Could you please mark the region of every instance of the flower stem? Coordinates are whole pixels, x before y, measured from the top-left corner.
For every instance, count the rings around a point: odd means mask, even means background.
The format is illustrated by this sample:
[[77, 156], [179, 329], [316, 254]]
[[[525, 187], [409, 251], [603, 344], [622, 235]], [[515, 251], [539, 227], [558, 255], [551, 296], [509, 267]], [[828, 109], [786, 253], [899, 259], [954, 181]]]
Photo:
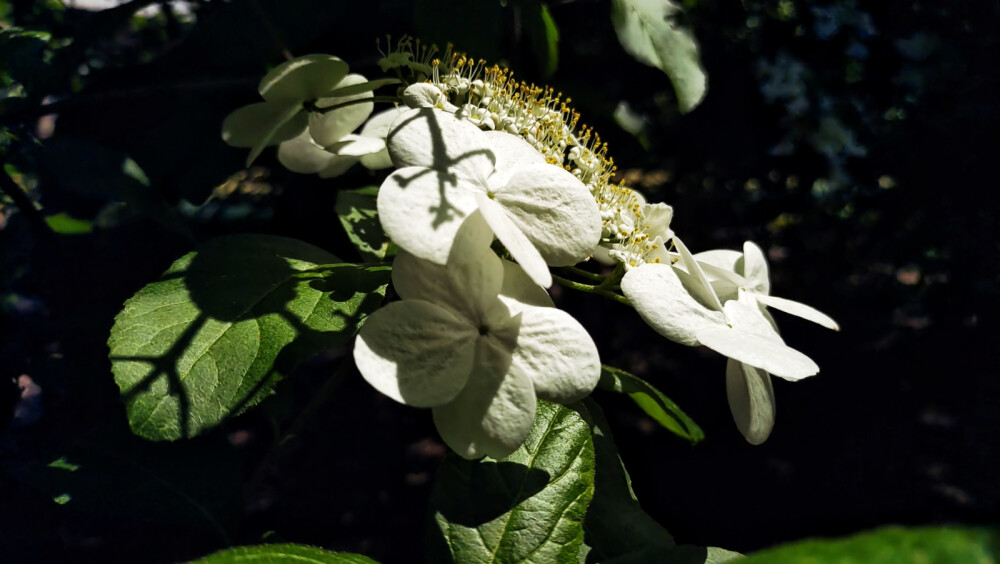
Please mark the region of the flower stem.
[[331, 106], [319, 108], [314, 101], [307, 101], [302, 104], [307, 111], [322, 114], [338, 109], [349, 106], [364, 103], [369, 103], [382, 102], [395, 103], [400, 102], [400, 98], [393, 96], [374, 96], [371, 98], [364, 98], [352, 100]]
[[603, 285], [599, 286], [590, 285], [576, 282], [553, 274], [553, 281], [562, 286], [586, 293], [596, 294], [612, 300], [627, 306], [631, 306], [630, 302], [623, 296], [612, 291], [605, 289]]
[[602, 282], [605, 278], [599, 274], [590, 272], [583, 269], [572, 266], [567, 267], [563, 267], [562, 270], [568, 273], [597, 282]]

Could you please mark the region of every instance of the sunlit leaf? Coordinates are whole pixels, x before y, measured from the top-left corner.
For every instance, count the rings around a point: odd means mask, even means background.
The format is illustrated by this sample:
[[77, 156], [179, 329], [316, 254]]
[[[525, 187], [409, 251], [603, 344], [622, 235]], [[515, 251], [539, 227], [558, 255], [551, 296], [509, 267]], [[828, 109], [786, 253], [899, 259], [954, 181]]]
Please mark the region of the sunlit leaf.
[[384, 233], [377, 216], [376, 203], [378, 187], [373, 186], [352, 190], [342, 190], [338, 193], [335, 208], [336, 213], [350, 240], [364, 260], [372, 262], [381, 261], [385, 259], [389, 246], [389, 239]]
[[374, 560], [357, 554], [328, 551], [317, 547], [295, 544], [270, 544], [264, 545], [237, 547], [224, 550], [192, 562], [189, 564], [231, 564], [252, 562], [256, 564], [285, 564], [291, 562], [297, 562], [305, 564], [377, 564]]
[[741, 562], [748, 564], [835, 564], [861, 562], [914, 562], [947, 564], [954, 563], [969, 563], [986, 564], [1000, 561], [1000, 536], [997, 532], [983, 529], [939, 528], [912, 528], [888, 527], [842, 539], [830, 540], [809, 540], [793, 543], [753, 554]]
[[700, 62], [698, 45], [692, 33], [679, 25], [676, 19], [681, 14], [681, 8], [669, 0], [612, 0], [612, 21], [619, 40], [625, 50], [642, 63], [660, 69], [668, 75], [674, 88], [681, 112], [687, 113], [696, 107], [704, 97], [707, 86], [706, 74]]
[[94, 226], [92, 221], [85, 220], [74, 218], [65, 213], [56, 214], [45, 216], [46, 224], [51, 228], [53, 232], [65, 235], [83, 234], [92, 232]]
[[626, 371], [602, 364], [602, 372], [598, 387], [604, 390], [626, 394], [648, 415], [669, 431], [695, 444], [704, 439], [704, 434], [700, 427], [677, 406], [674, 402], [653, 386], [640, 378]]
[[126, 405], [132, 432], [151, 440], [169, 440], [196, 435], [255, 404], [268, 395], [282, 376], [316, 353], [343, 344], [355, 334], [365, 316], [381, 303], [389, 270], [344, 264], [323, 250], [292, 239], [255, 235], [237, 235], [214, 239], [199, 250], [177, 260], [159, 281], [149, 284], [127, 302], [115, 322], [109, 341], [112, 369]]
[[558, 50], [559, 36], [559, 31], [546, 4], [542, 3], [528, 3], [523, 6], [525, 11], [524, 17], [526, 29], [531, 43], [532, 49], [536, 55], [542, 75], [549, 78], [554, 74], [558, 67], [559, 54]]
[[584, 409], [578, 406], [567, 407], [539, 400], [534, 427], [524, 445], [505, 459], [472, 461], [450, 454], [439, 472], [431, 500], [434, 522], [440, 535], [433, 540], [431, 562], [579, 562], [583, 541], [583, 518], [594, 492], [594, 447]]

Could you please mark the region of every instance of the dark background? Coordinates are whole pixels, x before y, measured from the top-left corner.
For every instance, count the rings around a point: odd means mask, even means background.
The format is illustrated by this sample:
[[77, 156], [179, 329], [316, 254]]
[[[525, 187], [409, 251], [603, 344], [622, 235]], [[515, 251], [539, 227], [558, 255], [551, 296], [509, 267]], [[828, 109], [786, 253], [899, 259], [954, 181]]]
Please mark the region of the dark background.
[[[324, 180], [285, 172], [269, 149], [250, 172], [243, 169], [245, 151], [228, 147], [218, 137], [225, 114], [256, 99], [255, 85], [266, 69], [290, 55], [334, 53], [371, 78], [377, 76], [375, 38], [409, 33], [509, 65], [524, 79], [555, 86], [603, 134], [628, 184], [675, 207], [674, 228], [694, 251], [759, 243], [770, 256], [773, 294], [810, 303], [841, 322], [840, 334], [776, 313], [787, 343], [816, 359], [822, 373], [795, 384], [777, 380], [778, 418], [771, 440], [756, 448], [744, 442], [731, 420], [725, 398], [723, 357], [666, 342], [619, 305], [590, 295], [554, 297], [589, 328], [606, 362], [632, 371], [658, 386], [702, 426], [707, 440], [693, 447], [658, 428], [626, 399], [600, 393], [641, 504], [683, 543], [720, 546], [745, 552], [804, 537], [841, 535], [885, 524], [992, 524], [999, 516], [998, 258], [996, 148], [1000, 117], [1000, 4], [993, 2], [686, 0], [686, 22], [696, 31], [709, 79], [708, 96], [691, 114], [679, 115], [667, 77], [632, 60], [616, 43], [607, 2], [580, 0], [548, 3], [560, 31], [558, 71], [546, 77], [534, 47], [536, 2], [362, 2], [247, 0], [194, 2], [195, 16], [130, 17], [143, 1], [100, 13], [60, 8], [58, 2], [0, 2], [0, 22], [53, 33], [58, 48], [4, 50], [4, 81], [22, 81], [28, 98], [2, 102], [4, 179], [23, 185], [43, 211], [23, 213], [5, 196], [0, 217], [0, 385], [4, 428], [0, 437], [0, 552], [14, 561], [174, 561], [195, 558], [231, 544], [289, 541], [359, 552], [385, 562], [411, 562], [422, 542], [430, 484], [443, 452], [427, 411], [403, 407], [375, 393], [354, 372], [289, 446], [272, 446], [346, 355], [344, 349], [314, 358], [279, 386], [277, 396], [204, 436], [177, 444], [152, 444], [131, 436], [107, 358], [106, 338], [122, 302], [200, 242], [223, 233], [269, 233], [296, 237], [357, 261], [332, 211], [337, 189], [379, 183], [380, 177], [358, 167], [342, 179]], [[53, 234], [40, 218], [61, 213], [94, 222], [90, 234]], [[612, 115], [621, 100], [647, 120], [636, 136], [616, 125]], [[49, 464], [60, 458], [78, 467], [72, 471]], [[36, 107], [53, 103], [54, 120]]]

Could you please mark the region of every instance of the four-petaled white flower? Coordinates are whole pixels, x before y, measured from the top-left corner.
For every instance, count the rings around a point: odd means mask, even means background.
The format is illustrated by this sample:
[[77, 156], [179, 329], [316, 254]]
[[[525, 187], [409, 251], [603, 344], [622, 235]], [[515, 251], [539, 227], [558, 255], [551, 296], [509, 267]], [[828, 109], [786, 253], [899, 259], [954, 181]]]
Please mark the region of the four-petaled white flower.
[[[703, 345], [729, 357], [727, 364], [727, 395], [732, 413], [738, 428], [750, 443], [759, 444], [768, 438], [774, 422], [774, 398], [769, 373], [792, 382], [815, 374], [820, 370], [810, 358], [784, 344], [773, 323], [760, 307], [756, 298], [746, 291], [724, 294], [727, 299], [723, 302], [699, 263], [678, 237], [672, 238], [679, 254], [678, 267], [660, 263], [646, 263], [629, 270], [622, 279], [621, 289], [643, 319], [660, 334], [676, 342], [690, 346]], [[756, 257], [747, 260], [754, 271], [747, 271], [755, 282], [759, 283], [759, 265]]]
[[472, 459], [486, 455], [500, 459], [521, 446], [533, 425], [537, 397], [561, 403], [576, 401], [590, 393], [596, 385], [601, 371], [597, 349], [586, 330], [570, 315], [553, 307], [547, 295], [516, 264], [499, 259], [488, 247], [493, 237], [483, 222], [466, 222], [446, 265], [438, 265], [403, 252], [395, 259], [392, 272], [393, 287], [403, 300], [385, 306], [368, 317], [355, 342], [354, 358], [363, 377], [380, 392], [406, 405], [433, 408], [433, 419], [444, 441], [461, 456]]
[[387, 141], [389, 153], [397, 169], [383, 183], [378, 194], [377, 207], [383, 230], [397, 245], [420, 258], [439, 264], [447, 263], [460, 228], [468, 221], [485, 221], [499, 240], [536, 283], [548, 288], [553, 283], [547, 265], [568, 266], [588, 258], [600, 241], [602, 222], [597, 204], [585, 185], [563, 168], [550, 164], [527, 142], [506, 132], [482, 131], [467, 121], [435, 108], [419, 108], [403, 113], [392, 126]]
[[308, 126], [309, 119], [303, 104], [329, 95], [347, 75], [349, 68], [346, 62], [337, 57], [326, 55], [310, 55], [287, 61], [271, 70], [259, 83], [258, 90], [265, 101], [245, 106], [234, 111], [225, 118], [222, 129], [222, 139], [231, 146], [252, 148], [245, 165], [250, 165], [265, 147], [275, 145], [299, 136]]

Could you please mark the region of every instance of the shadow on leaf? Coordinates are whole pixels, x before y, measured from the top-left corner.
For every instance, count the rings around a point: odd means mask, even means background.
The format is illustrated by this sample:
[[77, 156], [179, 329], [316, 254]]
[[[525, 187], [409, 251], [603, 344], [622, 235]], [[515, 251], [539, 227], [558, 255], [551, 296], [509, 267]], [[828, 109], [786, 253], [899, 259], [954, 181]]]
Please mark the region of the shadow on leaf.
[[388, 278], [388, 268], [335, 264], [340, 260], [322, 250], [299, 241], [272, 236], [238, 235], [213, 239], [196, 252], [177, 260], [160, 281], [148, 285], [128, 301], [116, 320], [109, 343], [114, 372], [128, 410], [130, 424], [136, 434], [155, 441], [191, 437], [252, 406], [268, 395], [283, 376], [317, 352], [341, 345], [352, 337], [366, 315], [380, 304]]

